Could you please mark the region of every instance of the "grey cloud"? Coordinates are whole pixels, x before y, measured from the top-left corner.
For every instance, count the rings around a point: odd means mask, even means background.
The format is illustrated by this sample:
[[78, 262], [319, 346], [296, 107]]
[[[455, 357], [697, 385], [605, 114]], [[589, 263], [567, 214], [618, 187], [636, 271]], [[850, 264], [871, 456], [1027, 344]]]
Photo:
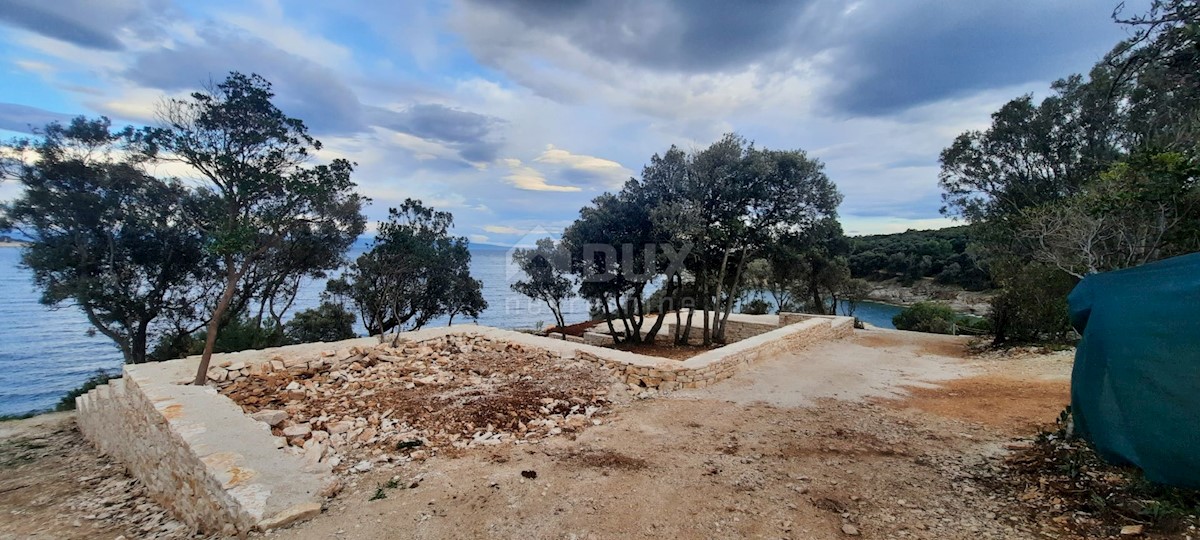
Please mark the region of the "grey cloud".
[[354, 91], [342, 83], [334, 72], [316, 63], [280, 49], [262, 40], [245, 34], [206, 28], [200, 32], [205, 41], [200, 44], [185, 44], [172, 49], [158, 49], [139, 55], [123, 75], [138, 84], [171, 91], [197, 88], [211, 79], [222, 80], [231, 70], [259, 74], [271, 81], [278, 97], [276, 102], [287, 114], [303, 119], [315, 132], [340, 134], [357, 132], [365, 128], [361, 105]]
[[0, 21], [52, 38], [68, 42], [86, 48], [114, 51], [125, 48], [116, 35], [125, 28], [134, 28], [142, 33], [155, 32], [158, 26], [154, 21], [168, 16], [174, 11], [166, 0], [107, 0], [103, 1], [83, 0], [0, 0]]
[[[124, 73], [125, 77], [139, 84], [169, 91], [194, 89], [212, 79], [221, 80], [229, 71], [254, 72], [271, 81], [277, 95], [276, 102], [287, 114], [303, 119], [316, 134], [351, 134], [365, 131], [374, 125], [410, 134], [423, 139], [439, 141], [457, 150], [463, 159], [472, 162], [487, 162], [496, 158], [500, 143], [495, 136], [496, 129], [503, 122], [496, 118], [437, 104], [417, 104], [399, 112], [362, 104], [355, 91], [344, 83], [338, 73], [317, 63], [288, 52], [246, 33], [205, 26], [200, 32], [203, 42], [155, 50], [139, 55]], [[447, 167], [462, 167], [461, 162]]]
[[1004, 1], [978, 2], [928, 2], [914, 6], [880, 2], [851, 26], [860, 30], [834, 56], [837, 60], [829, 68], [834, 80], [839, 82], [829, 91], [836, 108], [854, 115], [886, 115], [918, 105], [992, 88], [1056, 79], [1081, 70], [1085, 71], [1126, 34], [1110, 19], [1113, 5], [1104, 1], [1023, 3]]
[[49, 123], [54, 122], [66, 122], [71, 119], [72, 115], [53, 112], [29, 106], [11, 103], [0, 103], [0, 129], [22, 133], [32, 133], [34, 129], [39, 129]]
[[713, 71], [741, 65], [790, 44], [812, 1], [772, 0], [745, 2], [722, 0], [588, 0], [576, 2], [564, 2], [553, 0], [503, 0], [487, 4], [505, 12], [525, 25], [563, 35], [588, 52], [608, 59], [651, 68], [684, 71]]
[[444, 143], [456, 149], [465, 160], [475, 162], [490, 162], [496, 158], [500, 145], [496, 132], [504, 122], [499, 118], [436, 104], [414, 104], [399, 112], [377, 107], [368, 107], [372, 124], [426, 139]]
[[[986, 89], [1054, 79], [1087, 68], [1125, 35], [1109, 18], [1116, 0], [1092, 0], [1076, 2], [1012, 2], [1008, 0], [983, 0], [970, 2], [865, 0], [853, 3], [831, 0], [745, 2], [665, 0], [589, 0], [574, 2], [543, 0], [465, 1], [460, 19], [465, 40], [480, 59], [552, 99], [586, 99], [586, 86], [565, 87], [559, 71], [538, 68], [538, 61], [602, 82], [629, 74], [600, 71], [594, 66], [554, 54], [553, 41], [563, 39], [591, 57], [613, 65], [684, 74], [746, 71], [752, 64], [783, 74], [798, 59], [811, 60], [830, 85], [819, 96], [833, 111], [855, 115], [889, 115], [918, 105]], [[1133, 0], [1126, 11], [1142, 12], [1148, 0]]]

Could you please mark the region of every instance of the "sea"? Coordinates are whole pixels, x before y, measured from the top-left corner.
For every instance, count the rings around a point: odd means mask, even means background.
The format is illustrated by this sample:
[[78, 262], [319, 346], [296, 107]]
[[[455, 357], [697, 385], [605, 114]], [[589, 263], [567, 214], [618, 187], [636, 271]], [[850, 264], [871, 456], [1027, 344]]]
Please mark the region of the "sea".
[[[24, 414], [53, 408], [64, 394], [80, 385], [99, 371], [112, 373], [119, 370], [122, 362], [121, 354], [107, 338], [93, 331], [85, 316], [77, 307], [69, 305], [53, 308], [41, 304], [29, 270], [20, 266], [20, 248], [0, 246], [0, 416]], [[508, 285], [517, 277], [505, 247], [473, 245], [472, 249], [471, 274], [483, 283], [483, 294], [489, 305], [476, 322], [457, 317], [454, 324], [471, 323], [508, 329], [535, 328], [552, 325], [554, 318], [544, 304], [513, 292]], [[901, 308], [885, 304], [863, 302], [854, 314], [867, 323], [884, 328], [893, 328], [891, 319]], [[325, 283], [321, 280], [303, 284], [292, 312], [318, 306]], [[576, 298], [565, 303], [564, 314], [568, 324], [588, 320], [589, 307], [586, 301]], [[365, 240], [354, 245], [349, 255], [352, 259], [369, 247]], [[449, 322], [445, 318], [431, 322], [429, 326], [444, 325]], [[366, 334], [359, 322], [358, 333]]]

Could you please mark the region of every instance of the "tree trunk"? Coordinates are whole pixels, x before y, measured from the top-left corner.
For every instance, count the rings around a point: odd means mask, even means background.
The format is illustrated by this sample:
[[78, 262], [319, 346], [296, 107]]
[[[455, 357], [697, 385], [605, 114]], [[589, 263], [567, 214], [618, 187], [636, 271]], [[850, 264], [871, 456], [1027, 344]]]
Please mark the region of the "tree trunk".
[[148, 319], [140, 321], [132, 337], [130, 346], [132, 358], [132, 363], [138, 364], [146, 362], [148, 331], [148, 326], [151, 321]]
[[611, 311], [610, 310], [607, 301], [607, 295], [602, 293], [601, 298], [603, 308], [603, 312], [607, 326], [614, 341], [614, 344], [619, 344], [621, 342], [612, 321]]
[[732, 311], [735, 298], [735, 294], [738, 290], [740, 282], [746, 263], [747, 257], [745, 251], [743, 251], [734, 275], [734, 280], [730, 287], [726, 304], [721, 319], [720, 319], [716, 337], [719, 342], [724, 343], [727, 323], [728, 318]]
[[625, 341], [633, 343], [638, 343], [641, 336], [635, 335], [631, 331], [629, 315], [627, 313], [622, 304], [620, 292], [616, 296], [616, 303], [617, 313], [622, 323]]
[[227, 259], [226, 285], [223, 293], [208, 325], [205, 345], [194, 382], [197, 385], [205, 385], [207, 380], [207, 373], [213, 353], [218, 332], [221, 325], [221, 321], [233, 298], [240, 275], [234, 268], [232, 261]]
[[[646, 337], [646, 341], [650, 343], [654, 342], [657, 334], [660, 330], [667, 313], [661, 302], [658, 308], [658, 316], [647, 333]], [[675, 293], [674, 280], [673, 276], [667, 275], [666, 290], [664, 294], [664, 299], [669, 298], [673, 298]], [[676, 311], [676, 318], [678, 322], [678, 311]]]
[[121, 351], [125, 363], [135, 363], [129, 336], [122, 335], [104, 325], [96, 315], [90, 306], [81, 303], [82, 308], [89, 321], [97, 331], [113, 340]]

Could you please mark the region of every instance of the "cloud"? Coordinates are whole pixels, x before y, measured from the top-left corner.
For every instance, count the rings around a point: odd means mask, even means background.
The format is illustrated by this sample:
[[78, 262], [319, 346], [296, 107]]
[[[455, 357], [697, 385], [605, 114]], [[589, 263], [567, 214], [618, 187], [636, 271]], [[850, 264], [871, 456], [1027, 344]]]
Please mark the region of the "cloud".
[[287, 114], [304, 119], [315, 131], [329, 133], [349, 133], [365, 129], [362, 107], [354, 91], [342, 83], [337, 73], [315, 62], [280, 49], [261, 39], [232, 29], [208, 26], [197, 32], [199, 41], [181, 43], [171, 48], [154, 48], [138, 54], [123, 75], [137, 84], [168, 91], [195, 89], [211, 78], [220, 81], [231, 71], [259, 74], [271, 81], [277, 94], [276, 103]]
[[125, 48], [120, 36], [123, 30], [132, 29], [146, 33], [157, 33], [155, 20], [163, 18], [173, 11], [165, 0], [107, 0], [100, 2], [89, 0], [0, 0], [0, 21], [48, 37], [86, 48], [113, 51]]
[[[849, 5], [840, 0], [742, 2], [666, 0], [588, 0], [563, 3], [460, 0], [453, 23], [478, 59], [546, 97], [569, 104], [598, 100], [635, 105], [645, 113], [669, 119], [685, 115], [715, 118], [745, 107], [774, 105], [771, 101], [812, 106], [841, 115], [890, 115], [916, 105], [962, 96], [978, 90], [1048, 80], [1066, 75], [1063, 65], [1088, 65], [1124, 35], [1108, 19], [1112, 6], [1098, 2], [1015, 3], [1005, 0], [966, 2], [861, 0]], [[693, 110], [680, 111], [679, 103]]]
[[510, 174], [503, 178], [518, 189], [532, 191], [559, 192], [580, 192], [582, 188], [575, 186], [553, 185], [548, 183], [544, 175], [538, 170], [523, 164], [520, 159], [507, 158], [499, 161], [510, 169]]
[[400, 112], [378, 107], [368, 107], [369, 121], [376, 125], [416, 136], [425, 139], [445, 143], [457, 150], [464, 159], [470, 162], [489, 162], [495, 159], [501, 143], [496, 134], [497, 129], [505, 123], [502, 119], [435, 103], [413, 104]]
[[482, 228], [487, 232], [498, 234], [522, 234], [526, 231], [509, 226], [493, 225], [486, 225]]
[[5, 130], [22, 133], [33, 133], [33, 129], [39, 129], [52, 122], [70, 122], [72, 115], [53, 112], [34, 107], [11, 103], [0, 103], [0, 130]]
[[616, 188], [621, 186], [632, 172], [617, 162], [592, 156], [572, 153], [549, 144], [543, 152], [533, 160], [538, 163], [554, 166], [558, 170], [565, 170], [577, 179], [577, 183], [594, 183], [607, 188]]

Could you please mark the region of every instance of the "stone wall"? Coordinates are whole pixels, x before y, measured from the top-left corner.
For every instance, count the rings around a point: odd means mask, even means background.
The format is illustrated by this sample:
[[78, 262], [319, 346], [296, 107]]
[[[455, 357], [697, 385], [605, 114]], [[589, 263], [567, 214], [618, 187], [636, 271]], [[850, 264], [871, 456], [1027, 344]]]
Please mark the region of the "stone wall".
[[[725, 338], [728, 343], [740, 341], [772, 331], [782, 326], [778, 320], [761, 321], [753, 320], [740, 320], [734, 316], [739, 314], [731, 314], [726, 323], [726, 331]], [[688, 343], [694, 345], [703, 344], [703, 322], [697, 315], [692, 324], [692, 330], [689, 334]], [[672, 316], [671, 322], [665, 322], [658, 336], [674, 336], [674, 320]], [[684, 314], [684, 323], [686, 326], [686, 314]]]
[[683, 389], [702, 388], [732, 376], [741, 365], [799, 350], [819, 341], [844, 337], [853, 333], [853, 318], [832, 317], [806, 317], [795, 323], [749, 337], [726, 346], [708, 351], [682, 362], [661, 361], [650, 365], [630, 363], [622, 359], [590, 351], [577, 351], [581, 357], [603, 364], [616, 376], [630, 386], [649, 390], [668, 391]]
[[281, 451], [282, 446], [265, 424], [250, 419], [233, 403], [210, 387], [175, 384], [187, 380], [185, 360], [126, 366], [122, 377], [77, 398], [77, 422], [84, 437], [101, 451], [116, 460], [145, 485], [149, 494], [177, 518], [205, 533], [237, 534], [274, 528], [318, 514], [321, 509], [321, 491], [330, 478], [328, 470], [306, 466], [299, 458]]

